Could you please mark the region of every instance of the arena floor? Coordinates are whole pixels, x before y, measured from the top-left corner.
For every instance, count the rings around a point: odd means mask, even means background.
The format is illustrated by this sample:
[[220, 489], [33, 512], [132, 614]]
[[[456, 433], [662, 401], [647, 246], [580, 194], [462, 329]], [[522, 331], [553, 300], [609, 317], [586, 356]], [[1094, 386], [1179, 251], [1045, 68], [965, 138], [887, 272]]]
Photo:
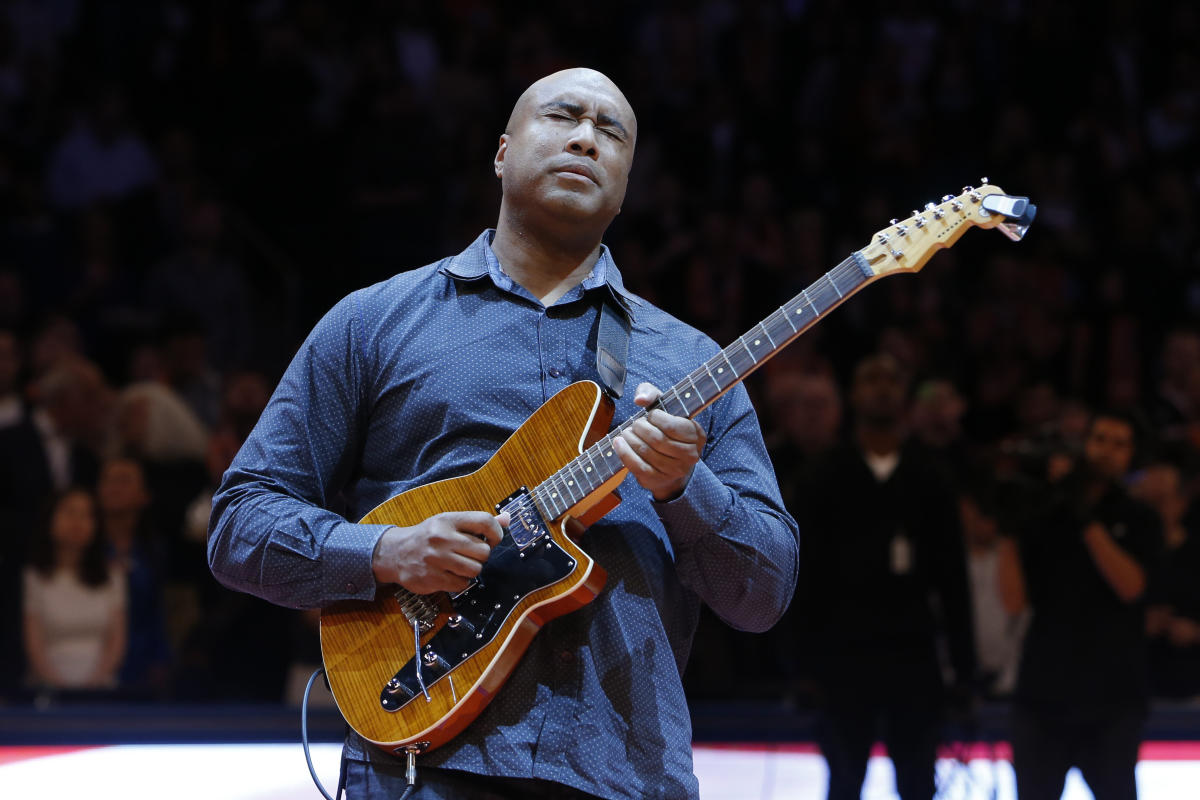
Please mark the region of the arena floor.
[[[0, 747], [0, 798], [86, 798], [90, 800], [158, 800], [167, 796], [179, 800], [298, 800], [321, 797], [311, 782], [299, 744], [240, 744], [115, 745], [92, 747]], [[694, 748], [703, 800], [822, 800], [826, 779], [825, 764], [810, 744], [759, 745], [705, 745]], [[1150, 742], [1144, 745], [1138, 776], [1140, 800], [1195, 800], [1200, 794], [1200, 743]], [[1002, 745], [989, 752], [980, 749], [962, 754], [962, 760], [946, 758], [939, 762], [940, 797], [955, 800], [1014, 800], [1013, 777]], [[883, 755], [874, 756], [869, 767], [863, 800], [894, 800], [890, 761]], [[313, 760], [320, 776], [330, 790], [336, 785], [339, 745], [322, 742], [313, 746]], [[1062, 800], [1090, 800], [1091, 794], [1073, 771]]]

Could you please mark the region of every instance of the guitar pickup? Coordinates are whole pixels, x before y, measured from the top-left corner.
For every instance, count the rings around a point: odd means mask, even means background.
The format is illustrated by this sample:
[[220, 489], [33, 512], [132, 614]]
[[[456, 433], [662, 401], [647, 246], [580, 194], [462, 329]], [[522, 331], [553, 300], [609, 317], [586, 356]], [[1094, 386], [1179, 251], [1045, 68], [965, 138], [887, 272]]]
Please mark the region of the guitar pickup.
[[510, 519], [508, 533], [519, 550], [523, 550], [541, 539], [550, 535], [540, 512], [527, 488], [523, 486], [495, 507], [496, 511], [509, 513]]

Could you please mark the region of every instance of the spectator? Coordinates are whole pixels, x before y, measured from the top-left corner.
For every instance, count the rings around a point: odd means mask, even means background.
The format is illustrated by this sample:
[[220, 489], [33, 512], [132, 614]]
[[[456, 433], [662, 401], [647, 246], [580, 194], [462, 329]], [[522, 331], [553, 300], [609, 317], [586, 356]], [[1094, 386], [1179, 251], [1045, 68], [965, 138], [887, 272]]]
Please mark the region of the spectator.
[[106, 460], [101, 467], [97, 488], [97, 501], [112, 568], [124, 576], [128, 587], [127, 644], [120, 674], [121, 687], [135, 694], [161, 695], [166, 689], [170, 657], [165, 628], [163, 586], [165, 558], [163, 543], [153, 529], [149, 515], [150, 498], [141, 464], [132, 458], [117, 457]]
[[895, 768], [897, 791], [904, 800], [933, 797], [936, 751], [946, 694], [937, 643], [940, 635], [947, 636], [955, 680], [964, 684], [975, 677], [966, 564], [954, 490], [936, 460], [906, 434], [907, 378], [893, 357], [878, 354], [861, 360], [855, 369], [850, 396], [855, 425], [851, 439], [817, 462], [798, 503], [805, 521], [796, 611], [801, 648], [808, 653], [819, 694], [818, 743], [829, 765], [829, 800], [858, 798], [878, 724]]
[[19, 390], [19, 380], [22, 363], [21, 352], [21, 343], [13, 331], [0, 328], [0, 428], [7, 428], [19, 423], [25, 414], [24, 403]]
[[24, 578], [24, 636], [26, 653], [31, 670], [30, 679], [35, 687], [50, 689], [115, 689], [126, 644], [126, 587], [123, 575], [110, 567], [105, 553], [106, 545], [99, 529], [93, 495], [85, 489], [69, 489], [56, 498], [48, 524], [39, 531]]
[[1023, 504], [1032, 510], [1027, 519], [1008, 523], [1017, 538], [1005, 540], [1000, 549], [1000, 586], [1008, 613], [1018, 614], [1031, 607], [1033, 616], [1024, 646], [1014, 699], [1011, 735], [1018, 792], [1024, 797], [1054, 797], [1062, 791], [1067, 770], [1076, 765], [1097, 797], [1128, 799], [1137, 797], [1134, 773], [1147, 705], [1147, 691], [1144, 595], [1149, 567], [1157, 557], [1161, 538], [1159, 522], [1149, 508], [1131, 498], [1121, 485], [1135, 454], [1135, 425], [1128, 417], [1102, 412], [1093, 417], [1079, 467], [1058, 482], [1035, 488], [1035, 497]]
[[1153, 508], [1158, 514], [1163, 527], [1165, 550], [1163, 561], [1153, 578], [1148, 591], [1147, 633], [1149, 637], [1149, 669], [1151, 693], [1155, 696], [1180, 699], [1200, 698], [1200, 551], [1200, 537], [1192, 533], [1198, 521], [1194, 509], [1190, 510], [1178, 467], [1168, 462], [1158, 462], [1145, 467], [1131, 486], [1131, 494]]
[[68, 211], [78, 211], [99, 200], [118, 199], [149, 188], [155, 179], [157, 168], [149, 148], [138, 132], [130, 125], [124, 93], [116, 86], [111, 85], [100, 90], [88, 110], [60, 142], [51, 156], [47, 179], [50, 199], [57, 208]]

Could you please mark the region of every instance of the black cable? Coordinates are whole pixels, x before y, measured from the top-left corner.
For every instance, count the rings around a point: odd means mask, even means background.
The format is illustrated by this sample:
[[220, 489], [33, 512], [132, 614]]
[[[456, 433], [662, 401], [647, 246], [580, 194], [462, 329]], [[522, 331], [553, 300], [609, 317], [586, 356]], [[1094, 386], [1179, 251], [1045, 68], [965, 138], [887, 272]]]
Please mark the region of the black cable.
[[[324, 673], [324, 668], [320, 667], [310, 677], [307, 683], [303, 697], [301, 709], [301, 720], [302, 742], [309, 771], [314, 783], [326, 800], [335, 800], [324, 787], [316, 774], [311, 758], [307, 729], [307, 710], [311, 689], [317, 677]], [[406, 792], [404, 797], [408, 797]]]

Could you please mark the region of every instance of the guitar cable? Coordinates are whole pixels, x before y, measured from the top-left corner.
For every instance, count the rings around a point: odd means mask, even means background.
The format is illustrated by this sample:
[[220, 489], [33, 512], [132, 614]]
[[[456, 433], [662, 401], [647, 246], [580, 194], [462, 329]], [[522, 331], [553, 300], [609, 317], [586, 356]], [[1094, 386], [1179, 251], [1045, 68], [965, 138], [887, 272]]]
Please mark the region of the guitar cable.
[[[324, 674], [325, 670], [323, 666], [314, 671], [308, 680], [304, 693], [301, 708], [301, 725], [302, 743], [309, 772], [313, 781], [325, 800], [335, 800], [324, 787], [316, 773], [311, 757], [307, 728], [307, 713], [310, 695], [312, 687], [318, 677]], [[406, 751], [407, 755], [406, 777], [407, 787], [398, 800], [407, 800], [415, 790], [416, 774], [416, 762], [417, 748], [410, 748]], [[344, 783], [339, 779], [338, 798], [342, 797], [344, 793]]]

